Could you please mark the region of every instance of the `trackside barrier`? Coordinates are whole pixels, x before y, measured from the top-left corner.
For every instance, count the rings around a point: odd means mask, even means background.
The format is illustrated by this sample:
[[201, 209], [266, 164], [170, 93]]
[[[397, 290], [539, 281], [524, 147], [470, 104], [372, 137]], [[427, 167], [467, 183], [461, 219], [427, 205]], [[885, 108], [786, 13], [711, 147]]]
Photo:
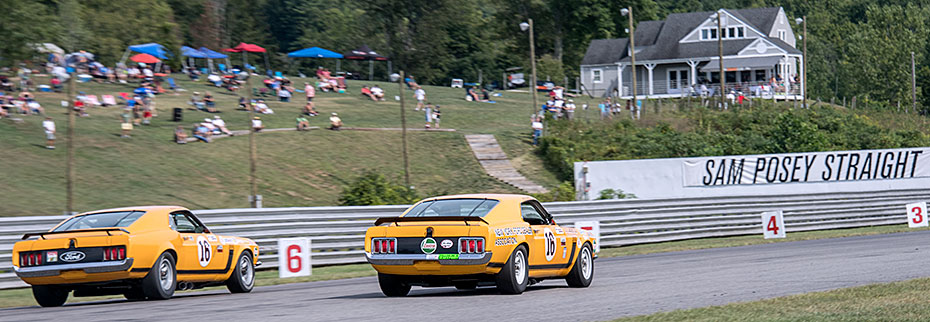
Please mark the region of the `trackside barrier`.
[[[906, 204], [930, 200], [930, 189], [914, 189], [847, 193], [666, 199], [635, 199], [545, 203], [559, 225], [571, 226], [577, 221], [599, 221], [600, 246], [608, 247], [699, 238], [759, 234], [762, 239], [761, 212], [782, 210], [786, 232], [793, 232], [907, 223]], [[398, 216], [407, 205], [382, 206], [319, 207], [199, 210], [193, 212], [215, 233], [252, 238], [260, 245], [261, 269], [277, 268], [278, 262], [277, 242], [279, 238], [306, 237], [312, 239], [312, 266], [322, 266], [365, 262], [363, 246], [364, 233], [377, 217]], [[22, 217], [0, 217], [0, 289], [25, 286], [12, 272], [11, 252], [13, 245], [26, 232], [47, 230], [65, 217], [59, 216], [26, 216]]]

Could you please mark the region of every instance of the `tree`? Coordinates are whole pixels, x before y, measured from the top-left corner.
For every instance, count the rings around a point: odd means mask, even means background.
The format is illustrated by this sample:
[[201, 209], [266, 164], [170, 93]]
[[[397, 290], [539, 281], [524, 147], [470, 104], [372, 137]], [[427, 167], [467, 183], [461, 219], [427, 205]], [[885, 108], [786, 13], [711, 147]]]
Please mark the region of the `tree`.
[[8, 19], [0, 19], [0, 32], [3, 36], [3, 40], [0, 44], [0, 66], [12, 66], [18, 60], [23, 60], [32, 57], [34, 51], [31, 45], [36, 43], [51, 42], [55, 40], [55, 36], [59, 28], [58, 21], [50, 8], [38, 2], [27, 0], [5, 0], [0, 2], [0, 10]]
[[345, 188], [338, 199], [342, 205], [377, 205], [400, 204], [409, 204], [414, 202], [418, 198], [413, 190], [405, 187], [401, 184], [390, 181], [381, 174], [371, 171], [367, 171], [358, 178], [346, 188]]

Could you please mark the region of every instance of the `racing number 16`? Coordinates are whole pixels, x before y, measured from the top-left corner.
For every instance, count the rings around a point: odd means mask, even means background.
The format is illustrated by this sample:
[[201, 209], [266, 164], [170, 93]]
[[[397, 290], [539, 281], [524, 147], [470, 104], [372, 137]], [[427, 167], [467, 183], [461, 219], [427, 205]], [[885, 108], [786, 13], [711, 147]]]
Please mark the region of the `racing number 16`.
[[762, 214], [763, 231], [764, 239], [775, 238], [786, 238], [786, 233], [784, 223], [783, 214], [781, 210], [776, 211], [764, 212]]
[[928, 227], [929, 221], [928, 223], [927, 217], [926, 210], [927, 212], [926, 202], [921, 202], [917, 203], [906, 204], [907, 216], [909, 228], [924, 227]]
[[206, 240], [202, 239], [198, 241], [198, 258], [201, 263], [210, 261], [212, 255], [210, 245]]

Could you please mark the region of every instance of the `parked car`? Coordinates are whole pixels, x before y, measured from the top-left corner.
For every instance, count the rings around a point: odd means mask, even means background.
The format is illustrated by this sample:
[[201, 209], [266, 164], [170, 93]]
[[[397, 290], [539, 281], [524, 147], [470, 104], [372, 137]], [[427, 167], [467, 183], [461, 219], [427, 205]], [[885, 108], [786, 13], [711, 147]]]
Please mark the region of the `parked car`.
[[63, 305], [73, 290], [75, 296], [122, 295], [131, 300], [158, 299], [170, 299], [176, 290], [185, 290], [225, 284], [232, 293], [250, 292], [254, 284], [254, 268], [260, 264], [258, 244], [249, 239], [213, 234], [202, 222], [187, 209], [174, 206], [145, 206], [102, 210], [75, 215], [66, 219], [47, 232], [26, 233], [13, 247], [13, 266], [15, 274], [32, 287], [33, 295], [39, 304], [46, 307]]
[[459, 289], [471, 289], [481, 286], [495, 286], [504, 294], [520, 294], [531, 284], [547, 279], [565, 279], [570, 287], [588, 287], [593, 279], [596, 240], [587, 231], [559, 226], [537, 200], [526, 195], [478, 194], [436, 197], [423, 200], [412, 206], [401, 217], [380, 218], [367, 230], [365, 250], [367, 259], [377, 272], [381, 290], [387, 296], [407, 296], [412, 286], [434, 287], [453, 286]]

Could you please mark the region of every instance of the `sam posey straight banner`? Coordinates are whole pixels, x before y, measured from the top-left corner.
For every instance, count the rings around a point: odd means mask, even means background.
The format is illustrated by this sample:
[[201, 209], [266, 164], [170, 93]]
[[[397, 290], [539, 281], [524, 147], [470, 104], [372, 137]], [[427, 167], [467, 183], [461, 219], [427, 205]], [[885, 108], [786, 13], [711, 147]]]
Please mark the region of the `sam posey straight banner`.
[[575, 162], [575, 186], [581, 200], [596, 199], [602, 189], [619, 189], [626, 193], [633, 193], [639, 198], [666, 198], [741, 195], [789, 194], [916, 189], [930, 187], [930, 148], [926, 147], [851, 151], [839, 151], [685, 158]]

